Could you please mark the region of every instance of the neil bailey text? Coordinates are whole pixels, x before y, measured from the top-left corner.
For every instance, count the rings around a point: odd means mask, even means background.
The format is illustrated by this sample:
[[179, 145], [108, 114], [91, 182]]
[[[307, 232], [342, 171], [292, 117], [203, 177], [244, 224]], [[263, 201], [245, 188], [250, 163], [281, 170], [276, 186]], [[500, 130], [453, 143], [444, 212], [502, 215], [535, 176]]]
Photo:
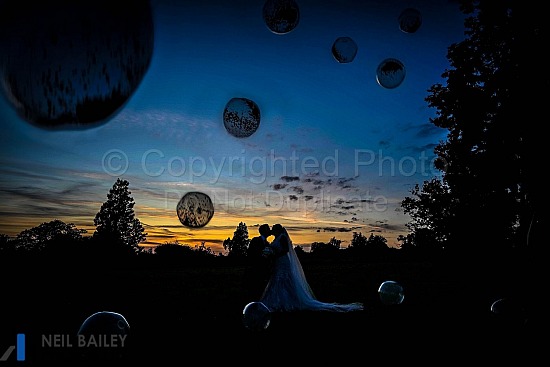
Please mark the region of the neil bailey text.
[[59, 348], [82, 347], [118, 348], [121, 348], [125, 346], [126, 339], [128, 335], [114, 334], [106, 334], [84, 335], [80, 334], [76, 335], [64, 334], [43, 334], [41, 340], [41, 346], [49, 348]]

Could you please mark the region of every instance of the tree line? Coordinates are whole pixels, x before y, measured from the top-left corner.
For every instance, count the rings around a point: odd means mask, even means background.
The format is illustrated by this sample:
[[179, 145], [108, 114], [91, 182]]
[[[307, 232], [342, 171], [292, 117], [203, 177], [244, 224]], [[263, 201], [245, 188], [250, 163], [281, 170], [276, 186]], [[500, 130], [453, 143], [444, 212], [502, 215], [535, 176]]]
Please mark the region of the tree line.
[[[129, 181], [118, 178], [110, 190], [105, 201], [94, 218], [95, 232], [90, 236], [85, 236], [86, 230], [77, 228], [75, 224], [56, 219], [22, 231], [14, 239], [4, 234], [0, 234], [0, 256], [21, 255], [59, 256], [103, 254], [108, 257], [114, 257], [138, 255], [155, 255], [160, 258], [182, 260], [221, 256], [221, 252], [217, 254], [203, 242], [195, 247], [181, 244], [176, 240], [172, 242], [166, 242], [153, 248], [147, 248], [139, 245], [148, 237], [139, 219], [135, 217], [134, 208], [135, 203], [129, 188]], [[387, 241], [383, 236], [371, 234], [369, 238], [359, 232], [355, 232], [347, 250], [355, 255], [363, 253], [378, 254], [388, 250]], [[231, 259], [241, 260], [246, 258], [250, 239], [246, 223], [240, 221], [235, 230], [232, 238], [227, 238], [222, 244]], [[342, 252], [341, 241], [333, 237], [327, 243], [315, 242], [311, 244], [310, 254], [323, 257], [336, 257]], [[301, 245], [294, 247], [300, 256], [305, 256], [305, 251]]]

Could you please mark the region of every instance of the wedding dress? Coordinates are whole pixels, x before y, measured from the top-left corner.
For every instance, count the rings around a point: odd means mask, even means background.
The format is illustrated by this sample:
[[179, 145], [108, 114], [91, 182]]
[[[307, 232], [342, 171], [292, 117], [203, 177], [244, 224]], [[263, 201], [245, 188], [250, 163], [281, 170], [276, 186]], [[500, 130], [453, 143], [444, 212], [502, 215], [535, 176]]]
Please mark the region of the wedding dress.
[[[321, 311], [346, 312], [363, 310], [363, 304], [358, 302], [346, 304], [322, 302], [317, 300], [307, 281], [302, 267], [286, 229], [273, 241], [271, 245], [276, 253], [282, 250], [282, 246], [288, 246], [288, 250], [284, 255], [277, 257], [274, 261], [272, 273], [268, 283], [264, 291], [260, 301], [269, 308], [271, 312], [280, 311], [302, 311], [306, 310]], [[286, 235], [286, 241], [282, 240]]]

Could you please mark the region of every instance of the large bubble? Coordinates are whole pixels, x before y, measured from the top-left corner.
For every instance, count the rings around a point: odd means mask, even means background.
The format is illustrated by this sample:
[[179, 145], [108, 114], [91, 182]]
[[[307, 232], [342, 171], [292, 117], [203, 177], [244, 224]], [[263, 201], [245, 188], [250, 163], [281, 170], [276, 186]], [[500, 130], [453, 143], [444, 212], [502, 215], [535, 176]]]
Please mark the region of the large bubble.
[[403, 81], [405, 77], [406, 73], [404, 65], [400, 60], [393, 58], [387, 58], [380, 63], [377, 68], [376, 73], [377, 82], [383, 87], [388, 89], [392, 89], [398, 87]]
[[406, 33], [413, 33], [417, 31], [420, 27], [422, 23], [422, 17], [420, 11], [414, 8], [405, 8], [400, 14], [398, 18], [399, 26], [400, 30]]
[[294, 29], [295, 29], [299, 22], [300, 18], [300, 14], [298, 4], [293, 0], [266, 0], [264, 4], [262, 13], [265, 24], [273, 33], [280, 34], [288, 33]]
[[200, 192], [187, 192], [180, 200], [177, 205], [177, 214], [180, 221], [184, 226], [195, 228], [203, 227], [211, 220], [214, 214], [214, 206], [212, 200], [207, 194]]
[[137, 88], [149, 68], [153, 53], [154, 31], [152, 11], [148, 0], [134, 0], [130, 6], [114, 6], [112, 2], [102, 0], [89, 2], [54, 0], [45, 2], [5, 1], [0, 4], [0, 83], [7, 100], [24, 120], [44, 128], [88, 128], [105, 122], [123, 107]]
[[338, 37], [334, 42], [332, 48], [332, 53], [335, 59], [340, 63], [348, 63], [353, 61], [357, 53], [358, 49], [357, 45], [353, 39], [349, 37]]
[[226, 130], [232, 135], [239, 138], [251, 136], [259, 127], [260, 123], [260, 110], [257, 104], [252, 100], [245, 98], [232, 98], [226, 105], [223, 114], [223, 120]]
[[242, 320], [245, 327], [250, 330], [256, 331], [260, 331], [264, 330], [268, 328], [271, 322], [271, 313], [268, 307], [261, 302], [250, 302], [244, 307], [242, 315]]

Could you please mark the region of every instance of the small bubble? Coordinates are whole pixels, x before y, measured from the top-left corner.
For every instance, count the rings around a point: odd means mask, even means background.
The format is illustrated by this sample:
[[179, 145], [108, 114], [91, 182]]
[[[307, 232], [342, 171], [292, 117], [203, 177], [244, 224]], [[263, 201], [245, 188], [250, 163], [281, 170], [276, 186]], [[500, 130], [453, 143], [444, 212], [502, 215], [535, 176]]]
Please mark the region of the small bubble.
[[293, 0], [267, 0], [264, 4], [262, 13], [265, 24], [273, 33], [280, 34], [285, 34], [291, 32], [299, 24], [300, 14], [298, 4]]
[[405, 8], [400, 14], [398, 18], [399, 26], [400, 30], [406, 33], [413, 33], [417, 31], [420, 27], [422, 23], [422, 17], [420, 11], [414, 8]]
[[239, 138], [251, 136], [259, 127], [260, 123], [260, 110], [257, 104], [252, 100], [245, 98], [232, 98], [226, 105], [223, 114], [223, 120], [226, 130], [232, 135]]
[[268, 328], [271, 322], [271, 313], [268, 307], [261, 302], [250, 302], [244, 307], [242, 315], [242, 319], [244, 326], [248, 329], [255, 331], [259, 331], [264, 330]]
[[404, 299], [404, 294], [403, 287], [398, 283], [394, 281], [385, 281], [381, 283], [381, 284], [378, 290], [379, 296], [382, 303], [388, 305], [392, 305], [401, 304]]
[[357, 45], [353, 39], [349, 37], [339, 37], [334, 41], [332, 48], [332, 53], [335, 59], [340, 63], [348, 63], [353, 61], [357, 53], [358, 49]]
[[406, 74], [404, 64], [400, 60], [393, 58], [387, 58], [381, 62], [377, 68], [376, 73], [377, 82], [383, 87], [388, 89], [392, 89], [398, 87], [402, 83], [404, 79]]

